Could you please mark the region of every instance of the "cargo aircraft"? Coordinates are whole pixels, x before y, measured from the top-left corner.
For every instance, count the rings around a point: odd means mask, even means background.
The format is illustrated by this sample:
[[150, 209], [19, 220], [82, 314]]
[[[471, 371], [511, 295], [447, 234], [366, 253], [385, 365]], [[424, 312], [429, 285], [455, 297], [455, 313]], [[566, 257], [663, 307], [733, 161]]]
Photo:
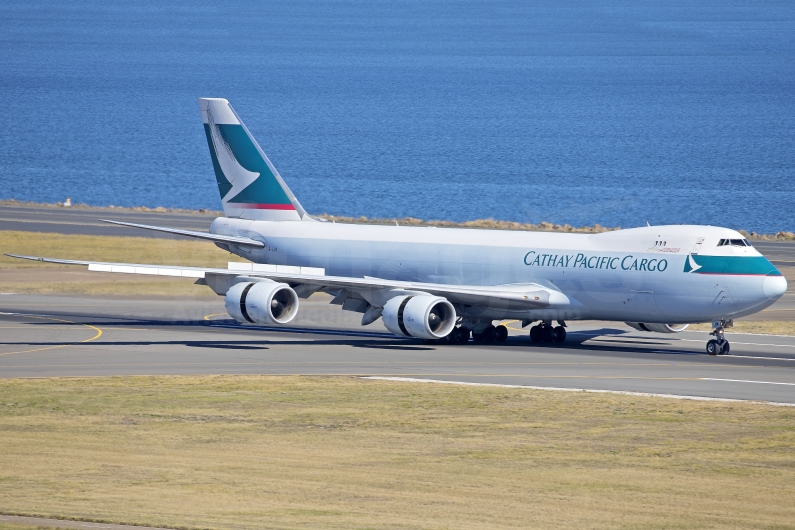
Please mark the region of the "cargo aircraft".
[[87, 265], [91, 271], [193, 278], [224, 297], [227, 313], [241, 324], [287, 324], [297, 315], [299, 300], [319, 291], [334, 295], [331, 303], [362, 314], [362, 326], [381, 319], [388, 330], [397, 336], [454, 343], [507, 340], [508, 329], [494, 322], [513, 318], [530, 327], [531, 342], [564, 342], [567, 320], [622, 321], [640, 331], [674, 333], [683, 331], [689, 323], [712, 322], [714, 338], [705, 345], [709, 354], [727, 354], [731, 348], [723, 333], [734, 318], [753, 314], [773, 304], [788, 289], [784, 276], [738, 232], [725, 228], [689, 225], [651, 226], [593, 234], [585, 234], [331, 223], [307, 214], [227, 100], [202, 97], [198, 102], [225, 216], [214, 220], [208, 233], [117, 222], [123, 225], [207, 240], [248, 261], [223, 269], [82, 261], [26, 256], [15, 257], [62, 264]]

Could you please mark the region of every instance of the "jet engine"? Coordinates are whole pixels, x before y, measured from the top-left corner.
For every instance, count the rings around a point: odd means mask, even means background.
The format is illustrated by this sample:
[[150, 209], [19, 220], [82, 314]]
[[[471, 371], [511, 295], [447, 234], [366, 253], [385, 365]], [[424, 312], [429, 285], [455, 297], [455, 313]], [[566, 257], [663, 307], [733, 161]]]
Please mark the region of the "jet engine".
[[641, 331], [664, 333], [676, 333], [684, 331], [688, 326], [688, 324], [670, 324], [648, 323], [626, 322], [624, 323], [635, 329]]
[[385, 305], [382, 314], [383, 322], [388, 330], [397, 335], [408, 336], [425, 339], [439, 339], [448, 335], [454, 329], [457, 318], [453, 305], [444, 298], [427, 295], [421, 295], [411, 296], [405, 295], [391, 298]]
[[288, 284], [267, 281], [258, 282], [243, 282], [235, 284], [230, 288], [225, 296], [225, 307], [230, 316], [242, 323], [271, 324], [284, 324], [289, 322], [296, 316], [299, 305], [298, 296]]

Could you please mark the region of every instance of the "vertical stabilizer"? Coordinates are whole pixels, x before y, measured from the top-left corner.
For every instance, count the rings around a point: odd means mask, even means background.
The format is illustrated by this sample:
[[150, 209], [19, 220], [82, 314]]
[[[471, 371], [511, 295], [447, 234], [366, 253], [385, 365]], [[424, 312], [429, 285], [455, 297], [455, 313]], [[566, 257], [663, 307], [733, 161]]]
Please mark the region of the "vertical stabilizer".
[[216, 98], [199, 98], [199, 102], [202, 118], [225, 215], [227, 216], [254, 220], [285, 221], [311, 220], [242, 121], [226, 99]]

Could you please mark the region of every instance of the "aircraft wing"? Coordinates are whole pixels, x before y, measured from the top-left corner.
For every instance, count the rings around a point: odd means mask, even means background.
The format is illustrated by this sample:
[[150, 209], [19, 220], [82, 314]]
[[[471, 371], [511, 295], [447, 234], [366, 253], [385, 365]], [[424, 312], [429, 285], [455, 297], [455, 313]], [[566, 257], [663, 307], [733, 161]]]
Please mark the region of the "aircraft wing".
[[301, 285], [311, 288], [334, 290], [346, 290], [352, 293], [369, 293], [368, 299], [376, 298], [385, 300], [397, 295], [407, 293], [424, 293], [445, 297], [452, 303], [482, 306], [524, 309], [545, 308], [551, 305], [568, 306], [571, 302], [567, 296], [560, 292], [537, 284], [513, 284], [489, 286], [474, 286], [398, 281], [367, 277], [357, 278], [353, 277], [331, 276], [316, 273], [319, 269], [300, 267], [288, 267], [297, 272], [277, 272], [138, 264], [98, 262], [6, 254], [10, 257], [50, 263], [87, 266], [89, 271], [206, 279], [214, 277], [235, 277], [260, 278], [287, 283], [294, 286]]
[[265, 244], [263, 242], [244, 237], [228, 236], [194, 231], [169, 228], [146, 225], [116, 221], [108, 220], [101, 220], [106, 223], [168, 233], [218, 242], [223, 243], [233, 243], [233, 244], [260, 248], [264, 248]]

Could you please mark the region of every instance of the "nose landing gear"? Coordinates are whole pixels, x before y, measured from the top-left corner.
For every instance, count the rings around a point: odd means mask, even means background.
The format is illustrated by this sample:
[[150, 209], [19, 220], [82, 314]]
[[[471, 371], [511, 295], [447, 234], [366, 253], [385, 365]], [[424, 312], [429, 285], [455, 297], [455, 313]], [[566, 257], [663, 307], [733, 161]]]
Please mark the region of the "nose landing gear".
[[707, 341], [706, 350], [709, 355], [728, 355], [730, 351], [730, 345], [728, 340], [724, 336], [725, 327], [733, 327], [733, 320], [720, 320], [712, 323], [714, 330], [709, 334], [715, 337], [714, 339]]

